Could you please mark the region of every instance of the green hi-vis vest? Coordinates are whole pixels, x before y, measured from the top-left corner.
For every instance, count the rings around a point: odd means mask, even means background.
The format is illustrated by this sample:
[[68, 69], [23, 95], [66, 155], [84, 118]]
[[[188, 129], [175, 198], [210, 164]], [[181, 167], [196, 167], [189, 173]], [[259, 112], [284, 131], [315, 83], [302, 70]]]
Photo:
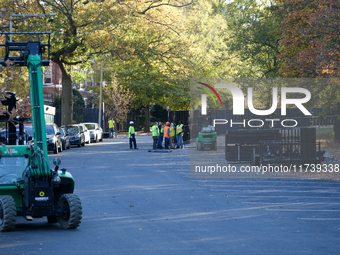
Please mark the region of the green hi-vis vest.
[[182, 135], [183, 129], [183, 124], [179, 125], [177, 125], [176, 130], [176, 134], [178, 135]]
[[130, 126], [129, 129], [129, 138], [132, 136], [130, 135], [135, 133], [135, 130], [133, 126]]
[[170, 137], [174, 137], [175, 135], [174, 128], [172, 125], [170, 128]]
[[116, 123], [112, 120], [109, 120], [109, 128], [113, 128], [114, 127], [114, 123]]
[[158, 128], [155, 124], [153, 127], [152, 125], [152, 136], [158, 136]]
[[164, 127], [162, 125], [161, 132], [160, 132], [163, 136], [164, 131]]

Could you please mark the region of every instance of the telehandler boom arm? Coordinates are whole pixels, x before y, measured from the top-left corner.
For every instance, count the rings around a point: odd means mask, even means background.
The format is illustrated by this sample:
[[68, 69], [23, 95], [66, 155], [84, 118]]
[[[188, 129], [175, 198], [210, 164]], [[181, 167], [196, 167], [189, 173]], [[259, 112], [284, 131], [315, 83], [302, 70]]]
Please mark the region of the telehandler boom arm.
[[[32, 117], [33, 137], [34, 141], [33, 162], [31, 162], [31, 176], [42, 180], [46, 180], [50, 179], [51, 175], [50, 167], [48, 157], [48, 153], [46, 137], [46, 129], [44, 113], [43, 85], [41, 71], [41, 66], [48, 66], [49, 64], [50, 34], [46, 32], [30, 32], [8, 33], [4, 32], [0, 34], [4, 34], [6, 39], [5, 44], [0, 44], [0, 46], [5, 46], [5, 55], [4, 59], [0, 61], [0, 65], [5, 66], [15, 65], [18, 66], [27, 66], [29, 73], [30, 98]], [[35, 37], [37, 40], [24, 42], [12, 42], [8, 39], [10, 34], [19, 36], [30, 37]], [[43, 36], [47, 36], [48, 43], [46, 44], [41, 43], [40, 38]], [[47, 47], [47, 60], [42, 60], [42, 55]]]

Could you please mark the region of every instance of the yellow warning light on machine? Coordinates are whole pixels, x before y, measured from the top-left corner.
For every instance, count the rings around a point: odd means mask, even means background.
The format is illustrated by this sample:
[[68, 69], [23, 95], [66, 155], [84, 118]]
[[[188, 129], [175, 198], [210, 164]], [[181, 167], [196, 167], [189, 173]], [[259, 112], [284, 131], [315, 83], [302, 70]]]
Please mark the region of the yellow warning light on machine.
[[45, 194], [42, 190], [39, 194], [41, 198], [42, 197], [46, 195]]

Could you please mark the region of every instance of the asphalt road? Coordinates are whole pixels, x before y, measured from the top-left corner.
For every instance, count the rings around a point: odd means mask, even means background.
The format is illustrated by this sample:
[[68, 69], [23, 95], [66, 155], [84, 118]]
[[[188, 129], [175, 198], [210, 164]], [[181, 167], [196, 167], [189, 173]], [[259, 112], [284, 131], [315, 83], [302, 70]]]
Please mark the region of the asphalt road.
[[[76, 180], [76, 193], [81, 197], [83, 209], [83, 218], [80, 227], [75, 230], [63, 230], [56, 224], [48, 224], [45, 218], [39, 219], [29, 222], [19, 217], [14, 231], [0, 233], [0, 255], [19, 254], [153, 254], [274, 254], [339, 254], [340, 246], [340, 182], [280, 177], [259, 178], [255, 174], [252, 179], [239, 177], [210, 179], [190, 178], [190, 149], [175, 150], [171, 153], [152, 153], [147, 150], [151, 148], [151, 137], [137, 137], [138, 150], [130, 150], [127, 139], [107, 139], [102, 143], [91, 144], [81, 148], [74, 147], [57, 155], [62, 161], [61, 166], [67, 168]], [[57, 156], [50, 154], [50, 162]]]

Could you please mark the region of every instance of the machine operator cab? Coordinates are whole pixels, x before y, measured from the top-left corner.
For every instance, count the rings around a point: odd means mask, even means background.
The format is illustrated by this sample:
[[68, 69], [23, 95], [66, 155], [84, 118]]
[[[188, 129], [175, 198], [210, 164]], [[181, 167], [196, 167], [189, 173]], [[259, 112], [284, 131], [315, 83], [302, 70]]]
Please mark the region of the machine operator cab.
[[27, 156], [1, 156], [0, 159], [0, 184], [3, 185], [7, 185], [5, 184], [11, 185], [24, 180], [24, 175], [25, 171], [29, 166], [29, 157]]

